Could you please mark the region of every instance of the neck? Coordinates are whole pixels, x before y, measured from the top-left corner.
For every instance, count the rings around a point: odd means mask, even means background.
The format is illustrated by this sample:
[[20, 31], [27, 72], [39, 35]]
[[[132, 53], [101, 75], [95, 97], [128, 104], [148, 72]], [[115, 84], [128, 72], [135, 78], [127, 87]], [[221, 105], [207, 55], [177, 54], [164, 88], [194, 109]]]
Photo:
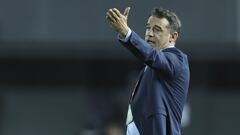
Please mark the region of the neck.
[[167, 48], [171, 48], [175, 47], [175, 43], [174, 42], [170, 43], [159, 49], [162, 50]]

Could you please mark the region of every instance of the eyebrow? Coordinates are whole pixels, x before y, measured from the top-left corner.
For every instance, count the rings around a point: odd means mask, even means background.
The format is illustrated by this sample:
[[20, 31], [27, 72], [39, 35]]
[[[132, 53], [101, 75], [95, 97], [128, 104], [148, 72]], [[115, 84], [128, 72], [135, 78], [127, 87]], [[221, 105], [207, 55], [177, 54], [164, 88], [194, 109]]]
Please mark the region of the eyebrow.
[[154, 25], [154, 27], [156, 27], [162, 30], [162, 27], [157, 25]]
[[[157, 25], [154, 25], [154, 27], [156, 27], [160, 29], [162, 29], [162, 27]], [[147, 23], [146, 26], [149, 26], [151, 24]]]

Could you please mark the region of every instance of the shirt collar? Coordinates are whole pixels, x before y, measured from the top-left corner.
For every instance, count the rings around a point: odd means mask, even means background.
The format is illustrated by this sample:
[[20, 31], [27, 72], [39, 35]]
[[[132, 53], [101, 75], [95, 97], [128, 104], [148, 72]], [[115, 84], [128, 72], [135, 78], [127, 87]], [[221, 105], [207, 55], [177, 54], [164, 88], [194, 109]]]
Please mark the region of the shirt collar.
[[159, 50], [161, 51], [168, 48], [172, 48], [175, 47], [175, 43], [173, 42], [171, 43], [169, 43], [171, 44], [167, 47], [163, 49], [161, 49]]

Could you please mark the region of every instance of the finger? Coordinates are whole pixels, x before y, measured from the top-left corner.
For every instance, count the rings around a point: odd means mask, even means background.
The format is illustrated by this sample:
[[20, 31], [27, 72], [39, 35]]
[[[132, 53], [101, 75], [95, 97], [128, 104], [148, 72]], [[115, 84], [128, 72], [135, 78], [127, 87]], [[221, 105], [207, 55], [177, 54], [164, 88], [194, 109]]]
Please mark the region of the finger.
[[124, 15], [126, 17], [128, 17], [130, 9], [132, 8], [128, 7], [125, 9], [123, 16]]
[[116, 22], [116, 20], [115, 20], [113, 16], [112, 18], [112, 16], [108, 11], [106, 14], [106, 18], [111, 22]]
[[108, 22], [112, 22], [111, 18], [110, 17], [106, 15], [106, 18]]
[[111, 15], [113, 19], [114, 17], [114, 20], [118, 20], [119, 18], [117, 14], [111, 9], [110, 8], [109, 12]]
[[118, 17], [122, 17], [120, 16], [122, 15], [118, 9], [114, 8], [113, 7], [113, 11]]

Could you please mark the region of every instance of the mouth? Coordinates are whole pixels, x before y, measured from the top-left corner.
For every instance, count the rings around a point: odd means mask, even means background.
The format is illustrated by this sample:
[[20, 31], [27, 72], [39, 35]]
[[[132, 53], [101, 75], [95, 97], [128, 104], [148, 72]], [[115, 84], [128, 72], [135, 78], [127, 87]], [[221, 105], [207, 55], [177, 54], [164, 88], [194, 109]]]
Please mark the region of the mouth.
[[151, 40], [146, 40], [147, 44], [148, 42], [153, 48], [155, 46], [155, 42]]

